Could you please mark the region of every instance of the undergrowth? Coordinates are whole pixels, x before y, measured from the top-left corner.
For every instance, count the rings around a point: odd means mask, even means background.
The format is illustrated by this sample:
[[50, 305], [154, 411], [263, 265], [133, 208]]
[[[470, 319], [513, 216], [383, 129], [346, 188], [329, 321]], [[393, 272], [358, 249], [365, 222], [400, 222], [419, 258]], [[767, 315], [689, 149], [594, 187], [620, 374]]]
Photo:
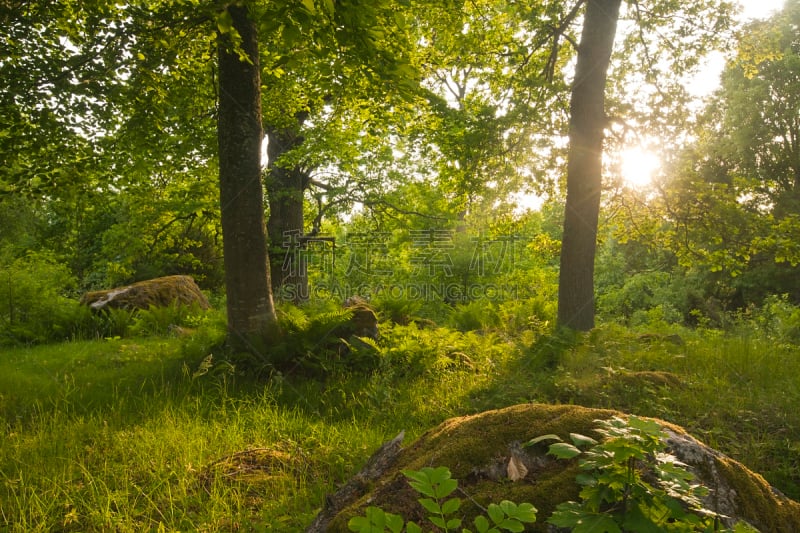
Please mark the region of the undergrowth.
[[[794, 315], [779, 302], [766, 314], [742, 316], [732, 331], [682, 327], [655, 321], [634, 330], [607, 323], [589, 334], [566, 335], [549, 330], [548, 316], [537, 317], [535, 304], [497, 307], [486, 313], [507, 317], [499, 322], [481, 319], [475, 331], [464, 317], [442, 320], [461, 329], [421, 320], [400, 324], [382, 321], [378, 340], [354, 341], [334, 358], [320, 354], [313, 343], [320, 333], [308, 325], [316, 310], [293, 311], [298, 352], [309, 361], [253, 378], [219, 346], [226, 332], [219, 314], [206, 314], [179, 333], [168, 329], [157, 336], [113, 338], [5, 348], [0, 359], [0, 411], [4, 418], [4, 438], [0, 447], [0, 529], [15, 531], [193, 530], [198, 531], [300, 531], [308, 524], [335, 486], [347, 479], [380, 444], [405, 429], [410, 440], [446, 418], [524, 402], [575, 403], [661, 418], [686, 427], [691, 433], [750, 467], [792, 498], [800, 498], [800, 467], [796, 460], [800, 438], [800, 360], [791, 339]], [[324, 366], [325, 370], [309, 374], [307, 367]]]

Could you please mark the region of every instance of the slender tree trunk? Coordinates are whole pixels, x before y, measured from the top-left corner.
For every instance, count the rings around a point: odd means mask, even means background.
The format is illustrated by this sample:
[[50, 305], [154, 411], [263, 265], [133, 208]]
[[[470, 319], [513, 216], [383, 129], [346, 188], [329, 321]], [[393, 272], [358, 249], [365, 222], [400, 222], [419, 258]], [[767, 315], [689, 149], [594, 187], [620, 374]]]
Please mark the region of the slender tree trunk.
[[[298, 303], [308, 299], [309, 293], [304, 235], [304, 192], [308, 185], [309, 175], [299, 167], [284, 168], [274, 163], [284, 154], [303, 143], [304, 138], [291, 129], [277, 129], [268, 132], [269, 141], [267, 150], [270, 166], [267, 178], [270, 213], [267, 227], [270, 244], [270, 259], [273, 292], [276, 296]], [[304, 120], [306, 115], [302, 114], [297, 117], [298, 129]]]
[[233, 27], [241, 37], [240, 47], [249, 60], [243, 61], [231, 41], [230, 32], [219, 36], [219, 104], [218, 129], [220, 192], [229, 340], [236, 346], [250, 349], [260, 347], [275, 333], [277, 324], [271, 289], [267, 250], [260, 159], [263, 134], [261, 123], [259, 56], [256, 26], [249, 18], [247, 7], [231, 5], [227, 8], [233, 21]]
[[603, 130], [606, 124], [604, 98], [607, 74], [619, 15], [621, 0], [588, 0], [577, 57], [577, 63], [570, 104], [569, 145], [567, 176], [567, 194], [562, 242], [559, 284], [558, 325], [587, 332], [594, 327], [594, 265], [601, 190]]

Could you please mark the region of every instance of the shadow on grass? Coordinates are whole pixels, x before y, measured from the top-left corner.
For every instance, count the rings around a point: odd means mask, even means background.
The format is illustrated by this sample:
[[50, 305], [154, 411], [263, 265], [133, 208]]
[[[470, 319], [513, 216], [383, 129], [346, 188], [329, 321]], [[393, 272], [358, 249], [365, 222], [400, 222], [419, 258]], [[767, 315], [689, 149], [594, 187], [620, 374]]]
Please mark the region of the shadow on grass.
[[0, 362], [0, 412], [9, 424], [29, 422], [32, 418], [57, 412], [74, 416], [110, 413], [120, 414], [121, 409], [131, 422], [135, 422], [152, 409], [141, 409], [145, 402], [170, 402], [197, 391], [192, 390], [190, 376], [206, 356], [201, 352], [188, 354], [183, 340], [172, 338], [143, 338], [139, 339], [117, 339], [98, 341], [79, 341], [4, 350]]

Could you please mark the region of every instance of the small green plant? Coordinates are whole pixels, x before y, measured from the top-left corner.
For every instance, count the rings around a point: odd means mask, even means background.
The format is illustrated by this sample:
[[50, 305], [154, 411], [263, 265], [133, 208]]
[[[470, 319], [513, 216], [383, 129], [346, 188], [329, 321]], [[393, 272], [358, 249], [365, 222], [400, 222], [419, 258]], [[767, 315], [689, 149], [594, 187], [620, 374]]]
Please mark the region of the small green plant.
[[[428, 521], [443, 532], [458, 531], [462, 523], [462, 518], [456, 516], [461, 506], [461, 501], [458, 497], [447, 498], [458, 489], [458, 481], [452, 478], [450, 470], [444, 466], [436, 468], [426, 467], [418, 471], [410, 470], [403, 471], [411, 486], [424, 497], [417, 500], [429, 514]], [[524, 523], [535, 523], [537, 510], [530, 503], [516, 504], [510, 501], [503, 501], [499, 504], [490, 504], [486, 510], [488, 517], [480, 515], [473, 520], [477, 533], [520, 532], [524, 530]], [[411, 521], [406, 523], [401, 516], [386, 512], [380, 508], [372, 506], [366, 509], [365, 516], [354, 517], [348, 522], [349, 530], [360, 533], [382, 533], [386, 531], [397, 533], [404, 531], [408, 533], [422, 533], [422, 527]], [[470, 529], [460, 529], [461, 533], [471, 533]]]
[[[666, 452], [665, 435], [658, 423], [631, 416], [627, 420], [617, 417], [607, 420], [599, 420], [597, 431], [604, 439], [602, 443], [586, 435], [570, 434], [572, 443], [562, 442], [557, 435], [543, 435], [526, 443], [532, 445], [548, 440], [560, 441], [550, 445], [548, 453], [564, 460], [581, 456], [579, 464], [582, 471], [575, 480], [582, 486], [580, 502], [571, 501], [559, 504], [547, 523], [560, 527], [569, 528], [574, 532], [682, 532], [700, 531], [704, 532], [729, 531], [719, 527], [719, 516], [713, 511], [703, 508], [701, 498], [708, 494], [708, 488], [694, 482], [694, 476], [673, 456]], [[738, 524], [734, 532], [755, 531], [744, 524]]]
[[198, 317], [203, 311], [195, 304], [189, 306], [173, 301], [170, 305], [162, 306], [150, 305], [148, 309], [139, 311], [134, 314], [133, 322], [128, 329], [130, 334], [134, 336], [161, 336], [166, 335], [173, 331], [175, 327], [198, 323]]

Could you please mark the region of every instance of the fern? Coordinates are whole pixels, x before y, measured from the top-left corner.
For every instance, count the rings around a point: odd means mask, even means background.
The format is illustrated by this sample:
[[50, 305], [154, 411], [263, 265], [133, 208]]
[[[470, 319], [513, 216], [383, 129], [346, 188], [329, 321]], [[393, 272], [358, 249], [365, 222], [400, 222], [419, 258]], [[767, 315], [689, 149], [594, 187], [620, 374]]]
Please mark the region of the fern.
[[301, 309], [295, 306], [285, 305], [280, 308], [278, 316], [281, 330], [289, 334], [298, 334], [307, 330], [310, 322], [308, 315]]
[[308, 326], [305, 332], [307, 338], [314, 344], [318, 344], [329, 340], [332, 338], [337, 338], [337, 334], [345, 327], [352, 318], [353, 312], [348, 309], [342, 309], [340, 310], [332, 311], [319, 314], [312, 317]]

